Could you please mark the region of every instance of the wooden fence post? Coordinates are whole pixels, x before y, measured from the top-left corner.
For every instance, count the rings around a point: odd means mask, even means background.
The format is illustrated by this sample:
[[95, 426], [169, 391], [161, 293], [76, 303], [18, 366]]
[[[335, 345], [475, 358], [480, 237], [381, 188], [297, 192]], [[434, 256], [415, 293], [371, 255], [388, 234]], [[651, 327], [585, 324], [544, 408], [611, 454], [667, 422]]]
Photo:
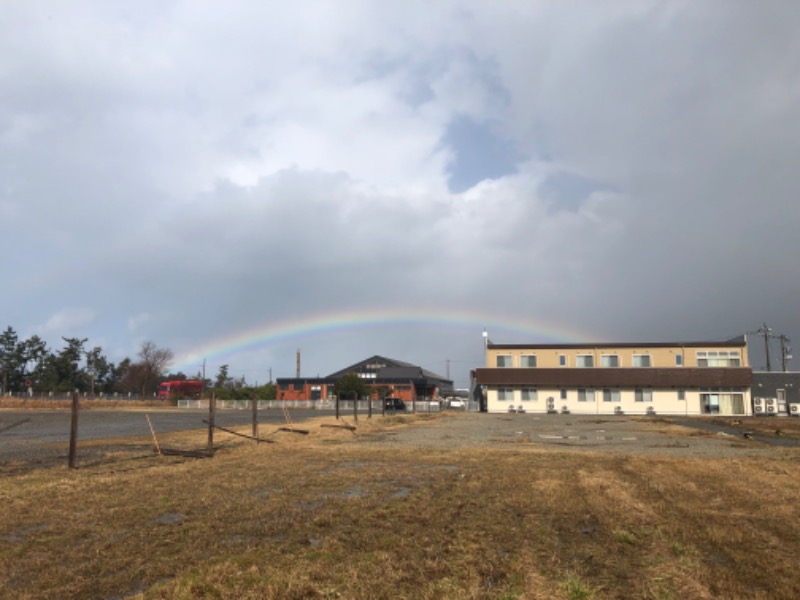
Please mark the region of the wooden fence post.
[[72, 410], [71, 419], [70, 438], [68, 460], [68, 464], [69, 468], [75, 468], [75, 464], [77, 441], [78, 420], [79, 404], [79, 396], [77, 391], [73, 391], [72, 398]]
[[208, 445], [208, 449], [209, 453], [213, 453], [214, 448], [213, 443], [215, 420], [215, 413], [216, 405], [215, 392], [213, 389], [211, 395], [209, 402], [209, 414]]
[[259, 444], [258, 437], [258, 429], [257, 410], [258, 412], [257, 404], [257, 400], [254, 394], [252, 401], [252, 436], [256, 439], [256, 443]]

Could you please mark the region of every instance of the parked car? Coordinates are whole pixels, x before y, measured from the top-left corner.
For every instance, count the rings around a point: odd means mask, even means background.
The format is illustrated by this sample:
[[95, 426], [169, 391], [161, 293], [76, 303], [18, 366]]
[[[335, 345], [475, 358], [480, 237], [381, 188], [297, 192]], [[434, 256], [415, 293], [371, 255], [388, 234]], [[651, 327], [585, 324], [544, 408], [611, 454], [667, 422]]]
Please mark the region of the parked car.
[[462, 409], [466, 410], [467, 404], [465, 400], [460, 398], [454, 397], [448, 398], [448, 407], [452, 409]]
[[387, 412], [404, 412], [407, 410], [405, 402], [399, 398], [394, 398], [390, 397], [384, 399], [384, 407]]

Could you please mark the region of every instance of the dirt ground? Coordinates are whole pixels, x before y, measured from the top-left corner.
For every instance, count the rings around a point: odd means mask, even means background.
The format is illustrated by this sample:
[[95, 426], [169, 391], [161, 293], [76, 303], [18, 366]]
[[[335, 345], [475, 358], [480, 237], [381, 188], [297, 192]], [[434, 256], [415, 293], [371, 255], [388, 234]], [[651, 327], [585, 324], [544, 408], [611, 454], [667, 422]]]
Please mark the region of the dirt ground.
[[532, 448], [673, 456], [722, 457], [773, 455], [785, 448], [800, 447], [800, 419], [705, 419], [634, 417], [606, 417], [558, 415], [450, 413], [440, 418], [391, 431], [363, 432], [360, 439], [365, 443], [442, 448], [477, 447], [510, 448]]
[[[587, 451], [634, 455], [654, 455], [680, 457], [703, 457], [772, 456], [800, 447], [800, 418], [710, 418], [549, 415], [446, 412], [415, 416], [397, 415], [395, 427], [385, 427], [380, 418], [368, 419], [363, 414], [356, 424], [350, 415], [340, 421], [357, 425], [357, 434], [340, 442], [358, 445], [439, 449], [477, 448]], [[13, 465], [45, 466], [65, 460], [68, 446], [65, 440], [48, 435], [47, 419], [65, 419], [64, 415], [40, 411], [21, 426], [5, 431], [0, 426], [0, 467]], [[147, 453], [151, 451], [152, 439], [143, 425], [140, 435], [80, 441], [78, 448], [83, 462], [97, 462], [110, 453], [130, 452]], [[312, 437], [321, 434], [320, 425], [337, 423], [332, 414], [308, 419], [306, 414], [297, 414], [294, 423], [312, 430]], [[17, 422], [23, 415], [4, 412], [1, 424]], [[41, 435], [27, 433], [24, 439], [15, 439], [22, 429], [34, 427]], [[207, 435], [200, 425], [196, 430], [197, 445], [204, 443]], [[246, 422], [241, 411], [230, 411], [228, 418]], [[262, 423], [262, 433], [275, 432], [276, 424]], [[154, 422], [164, 422], [166, 417], [153, 414]], [[289, 441], [284, 435], [273, 438], [280, 443]], [[114, 411], [109, 411], [104, 420], [114, 419]], [[200, 424], [200, 418], [195, 414], [192, 422]], [[220, 414], [220, 421], [224, 422], [227, 416]], [[220, 434], [217, 439], [225, 439], [225, 434]]]

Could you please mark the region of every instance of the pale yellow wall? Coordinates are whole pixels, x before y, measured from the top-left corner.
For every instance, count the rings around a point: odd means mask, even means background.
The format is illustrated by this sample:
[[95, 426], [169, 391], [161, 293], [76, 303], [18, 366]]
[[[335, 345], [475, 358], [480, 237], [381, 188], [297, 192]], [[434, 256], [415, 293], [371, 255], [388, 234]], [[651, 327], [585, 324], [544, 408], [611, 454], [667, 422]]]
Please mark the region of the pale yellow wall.
[[636, 348], [607, 348], [571, 349], [533, 349], [529, 350], [521, 349], [506, 350], [500, 349], [486, 349], [486, 368], [496, 368], [498, 355], [512, 355], [512, 367], [517, 368], [521, 367], [521, 355], [536, 355], [537, 368], [560, 368], [560, 355], [566, 355], [566, 367], [574, 368], [577, 364], [576, 359], [578, 355], [592, 355], [594, 359], [594, 368], [601, 367], [601, 357], [606, 354], [610, 355], [614, 354], [619, 357], [619, 367], [626, 368], [633, 367], [633, 354], [650, 354], [651, 367], [676, 367], [676, 355], [683, 355], [683, 367], [697, 367], [697, 351], [720, 351], [724, 352], [739, 351], [740, 366], [744, 367], [748, 366], [748, 360], [746, 348], [715, 347], [711, 346], [699, 348], [694, 347], [684, 348], [679, 346], [671, 347], [651, 347], [644, 346]]
[[[652, 390], [652, 402], [636, 402], [634, 389], [620, 389], [620, 402], [603, 402], [602, 389], [595, 389], [595, 402], [579, 402], [577, 389], [567, 389], [567, 400], [560, 399], [560, 389], [540, 387], [535, 401], [522, 401], [520, 389], [516, 387], [513, 402], [498, 400], [497, 388], [488, 388], [487, 393], [487, 409], [489, 413], [509, 413], [509, 405], [513, 405], [517, 410], [521, 405], [526, 413], [547, 413], [548, 397], [553, 397], [555, 411], [560, 412], [565, 405], [572, 414], [614, 414], [617, 406], [628, 415], [646, 414], [651, 405], [657, 414], [685, 415], [703, 415], [699, 390], [686, 389], [685, 400], [678, 400], [677, 389]], [[744, 407], [747, 414], [751, 413], [750, 391], [746, 389], [743, 393]]]

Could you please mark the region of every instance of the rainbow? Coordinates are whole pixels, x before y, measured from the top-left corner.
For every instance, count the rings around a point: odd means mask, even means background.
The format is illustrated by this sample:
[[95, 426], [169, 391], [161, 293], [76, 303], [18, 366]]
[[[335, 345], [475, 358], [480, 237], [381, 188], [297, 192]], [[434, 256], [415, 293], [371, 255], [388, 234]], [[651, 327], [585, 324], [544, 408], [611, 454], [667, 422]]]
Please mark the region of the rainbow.
[[541, 343], [543, 337], [548, 341], [559, 341], [567, 343], [591, 342], [602, 337], [581, 331], [528, 318], [492, 316], [477, 311], [463, 310], [398, 309], [384, 308], [380, 309], [351, 310], [308, 315], [270, 323], [205, 342], [187, 352], [177, 355], [173, 366], [178, 369], [183, 369], [207, 359], [217, 359], [272, 344], [303, 337], [359, 328], [390, 325], [443, 325], [457, 327], [467, 327], [474, 330], [479, 337], [485, 329], [498, 342], [506, 341], [497, 332], [523, 333], [533, 338], [527, 341]]

